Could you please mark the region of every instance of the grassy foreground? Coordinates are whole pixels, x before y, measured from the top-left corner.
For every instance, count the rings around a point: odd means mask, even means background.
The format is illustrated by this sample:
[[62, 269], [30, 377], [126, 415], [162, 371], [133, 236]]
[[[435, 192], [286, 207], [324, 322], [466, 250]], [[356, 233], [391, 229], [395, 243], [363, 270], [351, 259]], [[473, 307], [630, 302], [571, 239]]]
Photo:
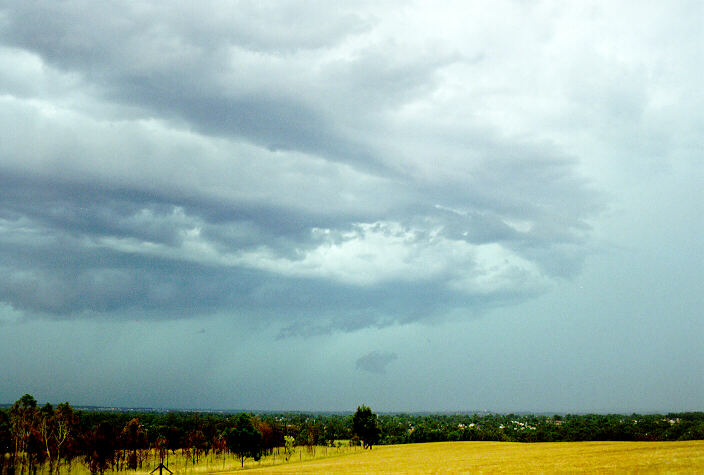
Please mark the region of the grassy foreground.
[[611, 442], [537, 443], [475, 442], [450, 442], [415, 444], [376, 447], [371, 451], [361, 451], [331, 458], [291, 463], [268, 467], [253, 467], [247, 472], [286, 472], [290, 473], [313, 472], [339, 473], [344, 472], [481, 472], [492, 473], [499, 472], [520, 473], [552, 472], [645, 473], [704, 473], [704, 441], [685, 441], [681, 442]]
[[[164, 462], [175, 475], [194, 475], [214, 473], [228, 473], [256, 468], [270, 467], [283, 465], [291, 467], [314, 460], [323, 460], [327, 458], [340, 457], [345, 455], [364, 452], [361, 447], [352, 447], [346, 445], [338, 447], [315, 446], [310, 448], [297, 446], [294, 454], [287, 459], [282, 448], [275, 449], [273, 453], [262, 457], [258, 462], [250, 458], [245, 459], [243, 469], [240, 460], [231, 454], [216, 454], [212, 452], [208, 455], [203, 455], [195, 465], [191, 459], [186, 458], [180, 449], [175, 454], [169, 453]], [[147, 474], [156, 469], [161, 460], [153, 449], [142, 461], [142, 465], [135, 471], [129, 470], [114, 471], [110, 470], [105, 471], [105, 475], [118, 475]], [[62, 463], [59, 474], [66, 475], [91, 475], [88, 467], [77, 459], [69, 465]], [[37, 468], [35, 475], [50, 475], [48, 463]], [[18, 468], [16, 474], [20, 473]]]

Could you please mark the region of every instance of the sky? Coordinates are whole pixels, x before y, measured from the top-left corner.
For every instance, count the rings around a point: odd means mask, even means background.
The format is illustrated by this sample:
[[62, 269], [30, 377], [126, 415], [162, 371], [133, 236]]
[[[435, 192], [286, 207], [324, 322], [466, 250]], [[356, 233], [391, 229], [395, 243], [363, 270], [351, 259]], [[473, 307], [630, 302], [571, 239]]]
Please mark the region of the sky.
[[208, 1], [198, 2], [3, 1], [0, 9], [0, 402], [12, 403], [28, 392], [40, 401], [104, 406], [267, 410], [352, 411], [362, 403], [377, 411], [665, 412], [701, 410], [704, 399], [704, 53], [703, 2], [447, 2]]

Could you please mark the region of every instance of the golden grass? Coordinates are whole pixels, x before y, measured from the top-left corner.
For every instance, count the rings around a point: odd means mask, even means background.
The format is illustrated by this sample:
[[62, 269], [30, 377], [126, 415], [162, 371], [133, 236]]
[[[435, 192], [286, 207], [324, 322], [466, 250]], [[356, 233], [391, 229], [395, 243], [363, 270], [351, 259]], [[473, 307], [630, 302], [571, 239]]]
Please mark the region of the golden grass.
[[[258, 462], [248, 457], [244, 462], [244, 470], [284, 465], [301, 464], [315, 460], [319, 460], [362, 452], [361, 447], [353, 447], [345, 446], [337, 448], [316, 446], [310, 449], [300, 446], [295, 448], [295, 452], [289, 460], [285, 460], [283, 448], [275, 450], [273, 454], [264, 456]], [[240, 460], [230, 454], [224, 455], [216, 455], [211, 453], [209, 456], [201, 458], [197, 464], [187, 463], [182, 455], [170, 455], [168, 462], [168, 467], [175, 475], [190, 474], [229, 473], [242, 470]], [[141, 472], [150, 472], [160, 463], [155, 459], [144, 465]], [[127, 472], [115, 472], [119, 474], [131, 473]]]
[[376, 447], [371, 451], [363, 451], [332, 458], [292, 463], [264, 468], [253, 467], [247, 471], [256, 473], [273, 472], [298, 473], [318, 472], [337, 473], [353, 472], [360, 473], [381, 473], [385, 472], [424, 473], [448, 472], [459, 473], [554, 473], [577, 472], [604, 473], [704, 473], [704, 441], [687, 441], [683, 442], [606, 442], [538, 443], [530, 444], [495, 442], [455, 442], [414, 444]]
[[[174, 454], [169, 453], [168, 458], [164, 461], [170, 470], [176, 475], [195, 474], [193, 475], [223, 472], [241, 471], [241, 461], [231, 454], [216, 454], [212, 452], [206, 456], [202, 456], [197, 464], [188, 459], [179, 450]], [[275, 449], [274, 453], [264, 456], [259, 462], [247, 457], [244, 462], [244, 469], [268, 467], [285, 464], [303, 463], [313, 460], [320, 460], [333, 457], [337, 457], [362, 451], [361, 447], [351, 447], [346, 445], [341, 447], [325, 447], [317, 446], [310, 449], [306, 447], [296, 447], [296, 451], [289, 460], [285, 460], [283, 448]], [[156, 468], [161, 460], [152, 449], [140, 468], [135, 471], [128, 470], [116, 471], [108, 470], [104, 474], [115, 475], [147, 474]], [[60, 468], [60, 474], [65, 475], [89, 475], [91, 470], [77, 459], [73, 461], [70, 467], [64, 463]], [[36, 475], [49, 475], [49, 467], [47, 463], [37, 469]]]
[[[704, 473], [704, 441], [684, 441], [680, 442], [610, 442], [536, 443], [529, 444], [500, 442], [449, 442], [379, 446], [370, 451], [348, 446], [339, 448], [315, 447], [313, 452], [299, 446], [289, 461], [285, 461], [281, 453], [267, 456], [260, 461], [245, 459], [244, 470], [253, 473], [281, 472], [286, 473], [390, 473], [559, 473], [574, 472], [607, 473]], [[231, 455], [225, 456], [210, 454], [194, 466], [180, 454], [169, 456], [168, 466], [176, 475], [241, 472], [240, 462]], [[73, 463], [69, 472], [66, 466], [61, 467], [61, 474], [86, 475], [90, 473], [84, 464]], [[153, 453], [136, 473], [146, 474], [157, 466], [158, 460]], [[135, 473], [131, 471], [122, 471], [117, 474]]]

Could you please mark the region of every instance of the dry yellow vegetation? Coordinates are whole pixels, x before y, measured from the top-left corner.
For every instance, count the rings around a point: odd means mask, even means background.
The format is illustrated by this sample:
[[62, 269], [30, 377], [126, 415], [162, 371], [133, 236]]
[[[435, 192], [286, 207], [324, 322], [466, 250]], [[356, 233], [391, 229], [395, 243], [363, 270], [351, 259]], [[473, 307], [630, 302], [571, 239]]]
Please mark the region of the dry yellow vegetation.
[[[264, 456], [258, 461], [248, 457], [244, 462], [244, 470], [255, 468], [270, 467], [278, 465], [293, 466], [313, 460], [318, 460], [350, 454], [363, 452], [362, 447], [352, 447], [346, 445], [338, 447], [315, 446], [310, 448], [306, 447], [296, 447], [295, 452], [289, 459], [285, 458], [283, 449], [279, 448], [272, 453]], [[177, 450], [176, 453], [169, 453], [164, 462], [175, 475], [194, 475], [214, 473], [229, 473], [242, 470], [240, 460], [232, 454], [216, 454], [211, 450], [210, 454], [201, 456], [199, 461], [194, 464], [192, 460], [185, 457], [181, 450]], [[111, 470], [104, 471], [105, 475], [116, 475], [147, 474], [156, 469], [160, 462], [157, 452], [152, 449], [142, 461], [141, 465], [136, 471], [128, 470], [117, 471]], [[60, 474], [79, 475], [90, 475], [89, 467], [76, 458], [69, 467], [64, 462], [60, 468]], [[36, 469], [36, 475], [50, 475], [49, 467], [47, 463]], [[162, 472], [167, 475], [167, 471]]]
[[[244, 470], [248, 473], [439, 473], [554, 473], [577, 472], [600, 473], [704, 473], [704, 440], [675, 442], [569, 442], [547, 443], [473, 442], [448, 442], [379, 446], [370, 451], [348, 446], [337, 448], [315, 447], [312, 451], [300, 446], [287, 462], [280, 453], [266, 456], [259, 461], [245, 459]], [[194, 466], [180, 454], [169, 456], [168, 467], [177, 475], [193, 475], [213, 473], [228, 474], [242, 471], [239, 460], [231, 455], [223, 456], [211, 454]], [[70, 471], [63, 465], [61, 472], [73, 475], [86, 475], [90, 473], [85, 465], [74, 462]], [[155, 469], [158, 463], [157, 455], [153, 454], [136, 473], [147, 473]], [[115, 475], [135, 473], [131, 471], [108, 472]]]
[[248, 472], [261, 473], [267, 472], [304, 473], [314, 472], [343, 473], [347, 472], [366, 473], [395, 472], [414, 473], [450, 472], [495, 473], [499, 472], [508, 473], [584, 472], [597, 473], [704, 473], [704, 441], [685, 441], [681, 442], [613, 442], [535, 443], [531, 444], [498, 442], [450, 442], [415, 444], [376, 447], [370, 451], [361, 451], [337, 457], [261, 468], [252, 467]]

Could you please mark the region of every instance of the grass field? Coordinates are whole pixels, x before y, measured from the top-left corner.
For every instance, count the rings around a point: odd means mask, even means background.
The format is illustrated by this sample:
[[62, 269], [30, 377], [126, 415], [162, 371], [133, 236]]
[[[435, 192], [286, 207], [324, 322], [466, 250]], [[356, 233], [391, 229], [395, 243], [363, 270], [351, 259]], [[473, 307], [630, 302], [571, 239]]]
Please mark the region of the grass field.
[[[317, 446], [310, 449], [306, 447], [296, 447], [295, 452], [287, 461], [283, 454], [283, 449], [277, 450], [273, 454], [264, 456], [258, 462], [248, 457], [244, 462], [244, 470], [260, 468], [271, 468], [277, 466], [286, 466], [290, 467], [316, 460], [320, 461], [331, 458], [363, 452], [362, 447], [351, 447], [346, 445], [338, 448]], [[241, 462], [232, 455], [216, 455], [212, 454], [203, 458], [195, 465], [187, 462], [184, 457], [178, 454], [169, 456], [168, 466], [176, 475], [187, 474], [228, 473], [242, 470]], [[148, 473], [159, 463], [156, 457], [143, 466], [142, 472]], [[130, 471], [117, 473], [135, 473]]]
[[[554, 473], [577, 472], [604, 473], [704, 473], [704, 440], [676, 442], [592, 442], [528, 443], [490, 442], [450, 442], [379, 446], [370, 451], [355, 447], [344, 446], [340, 448], [316, 447], [311, 451], [304, 447], [297, 447], [296, 452], [287, 462], [281, 453], [267, 456], [258, 461], [246, 458], [244, 468], [248, 473], [267, 473], [271, 472], [300, 473], [322, 472], [329, 473], [381, 473], [385, 472], [424, 473], [436, 472], [507, 473]], [[222, 474], [241, 472], [240, 462], [231, 455], [225, 456], [211, 454], [203, 458], [194, 466], [178, 453], [169, 457], [168, 466], [176, 475], [217, 473]], [[140, 473], [147, 474], [157, 466], [158, 460], [154, 453], [136, 472], [128, 471], [116, 472], [120, 474]], [[62, 466], [61, 474], [86, 475], [90, 473], [84, 464], [74, 463], [69, 473], [66, 466]]]
[[[363, 452], [362, 447], [352, 447], [346, 445], [339, 447], [295, 447], [295, 453], [287, 460], [284, 456], [283, 448], [274, 451], [274, 453], [263, 457], [258, 462], [248, 457], [244, 462], [244, 469], [271, 467], [279, 465], [292, 466], [314, 460], [323, 460], [328, 458]], [[216, 454], [212, 451], [208, 456], [203, 455], [196, 465], [191, 460], [186, 458], [178, 449], [175, 454], [169, 453], [168, 458], [164, 461], [170, 470], [176, 475], [195, 474], [224, 473], [242, 470], [240, 460], [231, 454]], [[160, 461], [155, 451], [151, 451], [136, 471], [127, 470], [117, 471], [107, 470], [106, 474], [124, 475], [149, 473], [157, 467]], [[70, 465], [63, 463], [60, 468], [60, 473], [66, 475], [90, 475], [89, 467], [75, 459]], [[49, 475], [49, 468], [47, 463], [37, 468], [36, 475]]]
[[286, 472], [291, 473], [324, 472], [333, 473], [356, 472], [417, 472], [530, 473], [561, 472], [622, 473], [704, 473], [704, 441], [688, 441], [684, 442], [604, 442], [540, 443], [530, 444], [495, 442], [448, 442], [374, 447], [373, 451], [360, 451], [336, 457], [262, 468], [252, 467], [248, 472]]

